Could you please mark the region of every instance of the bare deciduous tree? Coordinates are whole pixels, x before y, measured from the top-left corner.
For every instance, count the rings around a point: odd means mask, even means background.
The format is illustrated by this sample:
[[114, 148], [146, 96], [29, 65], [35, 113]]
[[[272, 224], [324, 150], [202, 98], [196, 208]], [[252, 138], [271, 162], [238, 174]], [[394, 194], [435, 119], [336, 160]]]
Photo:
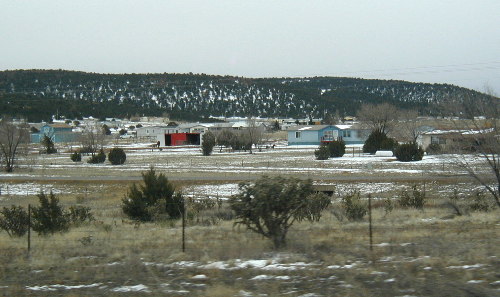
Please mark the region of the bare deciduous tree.
[[373, 130], [377, 130], [385, 134], [387, 134], [395, 124], [399, 114], [398, 110], [395, 106], [388, 103], [384, 103], [378, 105], [368, 104], [364, 104], [358, 112], [358, 118], [367, 125]]
[[84, 151], [90, 153], [93, 158], [98, 150], [103, 148], [106, 137], [102, 129], [97, 122], [86, 125], [85, 129], [81, 137], [81, 141]]
[[421, 124], [417, 118], [419, 113], [414, 110], [398, 110], [398, 120], [394, 130], [391, 134], [394, 137], [399, 140], [415, 143], [420, 135], [426, 131], [422, 129]]
[[10, 119], [5, 118], [0, 121], [0, 152], [2, 156], [5, 172], [12, 172], [14, 167], [15, 162], [18, 154], [21, 150], [24, 144], [28, 143], [29, 137], [28, 128], [19, 125], [15, 125]]
[[[500, 133], [498, 129], [500, 112], [500, 99], [495, 94], [491, 93], [487, 96], [469, 96], [465, 97], [460, 100], [449, 100], [446, 105], [447, 109], [453, 116], [460, 117], [465, 119], [459, 121], [455, 120], [455, 124], [458, 132], [456, 136], [460, 144], [458, 150], [460, 157], [458, 160], [458, 165], [467, 171], [469, 175], [479, 182], [493, 197], [498, 207], [500, 207]], [[478, 160], [483, 161], [484, 166], [478, 166], [471, 161], [473, 155]], [[483, 168], [487, 168], [489, 174], [485, 173]]]
[[247, 129], [245, 130], [244, 137], [246, 141], [249, 145], [250, 153], [252, 153], [252, 149], [253, 145], [257, 145], [261, 144], [263, 131], [262, 126], [259, 125], [254, 118], [249, 117], [247, 120]]

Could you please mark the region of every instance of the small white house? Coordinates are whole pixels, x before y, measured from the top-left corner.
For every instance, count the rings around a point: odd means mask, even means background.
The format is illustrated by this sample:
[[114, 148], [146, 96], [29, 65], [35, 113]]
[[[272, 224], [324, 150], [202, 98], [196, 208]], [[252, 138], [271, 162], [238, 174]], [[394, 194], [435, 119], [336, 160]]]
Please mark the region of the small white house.
[[363, 144], [368, 137], [370, 130], [358, 128], [355, 128], [354, 125], [309, 125], [305, 126], [300, 126], [290, 127], [288, 130], [288, 145], [318, 145], [322, 143], [326, 143], [342, 139], [347, 144]]

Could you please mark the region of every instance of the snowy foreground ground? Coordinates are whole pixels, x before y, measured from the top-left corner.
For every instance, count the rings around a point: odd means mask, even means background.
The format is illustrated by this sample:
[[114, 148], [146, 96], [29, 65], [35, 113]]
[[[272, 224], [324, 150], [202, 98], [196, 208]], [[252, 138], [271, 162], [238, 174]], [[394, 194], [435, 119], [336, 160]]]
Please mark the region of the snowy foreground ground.
[[[421, 162], [399, 163], [394, 157], [379, 157], [361, 154], [358, 147], [348, 147], [345, 157], [323, 161], [314, 160], [314, 147], [278, 147], [254, 153], [216, 151], [209, 157], [202, 156], [199, 148], [152, 150], [143, 144], [126, 145], [127, 161], [124, 165], [73, 163], [65, 152], [51, 156], [32, 154], [20, 160], [19, 167], [11, 174], [0, 173], [0, 207], [18, 204], [36, 203], [36, 193], [53, 191], [65, 206], [73, 205], [76, 201], [92, 208], [98, 222], [48, 237], [34, 235], [31, 244], [32, 251], [27, 258], [26, 238], [9, 238], [5, 232], [0, 232], [0, 293], [5, 296], [350, 296], [498, 296], [500, 292], [500, 251], [498, 211], [454, 217], [443, 202], [456, 190], [462, 198], [482, 189], [459, 165], [464, 159], [484, 174], [488, 174], [481, 157], [450, 155], [425, 156]], [[251, 181], [263, 174], [311, 178], [316, 185], [335, 186], [335, 208], [342, 194], [358, 190], [364, 198], [371, 193], [375, 201], [373, 250], [369, 249], [367, 219], [360, 222], [341, 221], [330, 211], [324, 214], [321, 221], [313, 224], [301, 223], [295, 224], [288, 235], [289, 244], [284, 251], [274, 251], [268, 240], [242, 228], [236, 228], [231, 220], [210, 224], [202, 217], [191, 220], [186, 230], [186, 252], [181, 251], [181, 230], [179, 222], [172, 224], [134, 224], [122, 216], [120, 203], [130, 183], [140, 181], [142, 172], [152, 166], [176, 182], [186, 196], [196, 198], [219, 198], [224, 201], [237, 192], [239, 181]], [[384, 211], [382, 199], [395, 199], [404, 190], [410, 190], [413, 185], [425, 190], [429, 198], [429, 205], [425, 210], [397, 209], [389, 213]]]

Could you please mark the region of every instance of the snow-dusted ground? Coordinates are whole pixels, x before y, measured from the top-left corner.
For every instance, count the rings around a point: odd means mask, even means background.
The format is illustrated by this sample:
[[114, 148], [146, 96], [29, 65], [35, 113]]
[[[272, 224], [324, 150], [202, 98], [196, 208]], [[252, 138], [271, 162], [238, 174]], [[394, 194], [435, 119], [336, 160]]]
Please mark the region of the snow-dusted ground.
[[[125, 164], [120, 166], [112, 166], [108, 162], [101, 164], [89, 164], [85, 162], [73, 163], [69, 158], [69, 154], [43, 155], [37, 155], [20, 160], [20, 168], [9, 175], [2, 173], [0, 177], [20, 177], [60, 175], [65, 176], [83, 176], [101, 175], [116, 176], [133, 175], [138, 176], [140, 172], [148, 169], [151, 165], [169, 175], [181, 174], [186, 175], [208, 175], [215, 174], [221, 176], [227, 175], [236, 176], [243, 174], [283, 174], [308, 175], [316, 179], [326, 176], [353, 174], [358, 175], [398, 174], [411, 175], [442, 174], [465, 174], [464, 170], [457, 166], [464, 157], [459, 155], [433, 155], [425, 156], [423, 160], [418, 162], [398, 162], [395, 157], [382, 157], [360, 153], [355, 149], [348, 147], [345, 156], [322, 161], [315, 160], [314, 155], [315, 146], [304, 146], [278, 147], [251, 154], [247, 152], [220, 152], [216, 147], [212, 156], [208, 157], [202, 156], [199, 148], [195, 147], [170, 148], [161, 150], [146, 148], [140, 149], [141, 145], [134, 145], [127, 148], [127, 160]], [[479, 166], [485, 161], [478, 157], [464, 156], [470, 164]], [[84, 157], [84, 161], [89, 157]]]
[[[337, 186], [337, 193], [343, 193], [357, 189], [363, 194], [373, 194], [405, 189], [406, 185], [389, 182], [357, 182], [356, 176], [392, 176], [423, 177], [429, 175], [439, 175], [448, 176], [466, 173], [457, 164], [465, 157], [458, 155], [430, 155], [418, 162], [398, 162], [395, 157], [381, 157], [359, 153], [359, 147], [347, 147], [344, 157], [320, 161], [314, 159], [315, 146], [281, 146], [252, 154], [245, 152], [220, 152], [216, 147], [213, 155], [208, 157], [202, 156], [199, 147], [168, 148], [161, 151], [157, 149], [143, 148], [149, 144], [140, 143], [124, 146], [127, 150], [127, 162], [122, 166], [113, 166], [106, 162], [102, 164], [74, 163], [69, 159], [69, 154], [35, 155], [20, 161], [20, 168], [9, 174], [0, 173], [0, 200], [5, 196], [35, 195], [41, 191], [48, 192], [52, 190], [55, 194], [64, 194], [81, 193], [81, 186], [61, 183], [54, 184], [50, 182], [30, 182], [18, 183], [5, 181], [11, 178], [23, 178], [29, 181], [33, 177], [64, 177], [70, 180], [85, 177], [111, 176], [118, 180], [124, 176], [133, 176], [139, 180], [140, 173], [147, 170], [153, 164], [158, 171], [170, 176], [196, 176], [228, 178], [237, 178], [243, 176], [258, 176], [262, 174], [290, 174], [300, 177], [310, 177], [318, 184], [326, 185], [333, 184]], [[199, 197], [218, 197], [224, 199], [237, 192], [239, 185], [229, 180], [225, 183], [190, 186], [183, 189], [185, 195]], [[461, 182], [453, 185], [443, 185], [435, 190], [445, 193], [451, 193], [457, 186], [465, 191], [478, 189], [476, 185]], [[480, 157], [466, 156], [468, 162], [480, 169], [484, 161]], [[328, 182], [330, 177], [351, 177], [350, 183]], [[99, 190], [92, 187], [87, 191], [91, 192]]]
[[0, 182], [0, 201], [3, 196], [23, 196], [36, 195], [43, 191], [45, 193], [50, 193], [51, 191], [55, 194], [82, 194], [94, 193], [97, 191], [101, 191], [106, 187], [102, 184], [98, 184], [86, 185], [86, 186], [82, 193], [82, 187], [77, 185], [67, 184], [40, 183], [36, 182], [15, 183], [10, 182]]
[[[378, 265], [377, 270], [373, 270], [373, 266], [366, 260], [329, 265], [320, 261], [309, 262], [301, 261], [290, 261], [290, 255], [277, 254], [269, 258], [259, 259], [236, 259], [225, 261], [216, 261], [200, 262], [196, 261], [158, 262], [149, 262], [143, 261], [135, 264], [137, 269], [164, 271], [154, 280], [130, 280], [125, 283], [120, 284], [110, 281], [105, 283], [99, 282], [94, 283], [66, 285], [62, 284], [49, 284], [25, 286], [24, 289], [30, 292], [67, 292], [72, 291], [99, 294], [107, 292], [118, 293], [153, 293], [172, 294], [176, 296], [188, 296], [203, 293], [213, 281], [217, 282], [219, 276], [228, 271], [237, 276], [234, 283], [258, 284], [273, 283], [280, 284], [282, 290], [288, 288], [296, 290], [294, 296], [326, 296], [343, 289], [346, 294], [363, 280], [369, 288], [375, 286], [380, 289], [390, 284], [394, 285], [400, 283], [404, 277], [396, 274], [392, 271], [380, 271], [396, 265], [412, 265], [419, 270], [420, 275], [433, 275], [433, 267], [427, 265], [437, 260], [429, 256], [407, 257], [384, 256], [377, 259]], [[489, 264], [478, 263], [462, 264], [443, 268], [451, 273], [455, 270], [472, 271], [477, 271], [481, 269], [492, 269]], [[465, 280], [465, 284], [483, 284], [486, 280], [473, 278], [476, 274]], [[263, 296], [241, 289], [238, 296]], [[354, 279], [347, 276], [363, 274], [365, 279], [359, 279], [353, 284]], [[117, 262], [107, 266], [119, 268], [129, 264]], [[500, 286], [500, 281], [494, 281], [486, 284], [493, 288]], [[414, 292], [407, 282], [404, 286], [406, 292]], [[378, 244], [378, 248], [385, 249], [390, 244]], [[302, 286], [309, 282], [314, 282], [317, 286]], [[411, 242], [400, 246], [411, 247]], [[1, 286], [0, 290], [8, 288], [10, 286]], [[45, 271], [36, 271], [37, 274]]]

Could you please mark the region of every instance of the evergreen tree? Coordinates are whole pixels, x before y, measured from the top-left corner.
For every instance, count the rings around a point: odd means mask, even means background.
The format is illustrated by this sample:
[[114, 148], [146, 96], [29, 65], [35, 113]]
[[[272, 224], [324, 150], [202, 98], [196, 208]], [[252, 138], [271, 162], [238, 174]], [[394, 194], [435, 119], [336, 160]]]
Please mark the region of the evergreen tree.
[[119, 165], [123, 164], [126, 160], [126, 155], [123, 149], [119, 148], [112, 148], [108, 155], [108, 159], [112, 165]]
[[103, 149], [100, 149], [99, 153], [91, 157], [88, 161], [88, 163], [95, 164], [100, 163], [104, 163], [106, 159], [106, 154], [105, 154]]
[[5, 207], [0, 211], [0, 228], [8, 233], [9, 237], [20, 237], [24, 235], [28, 231], [29, 223], [29, 219], [27, 211], [22, 207], [13, 205], [9, 208]]
[[103, 134], [107, 135], [111, 135], [111, 131], [109, 127], [108, 127], [105, 123], [102, 127]]
[[385, 133], [377, 129], [372, 131], [365, 143], [363, 147], [363, 152], [366, 153], [375, 154], [376, 151], [381, 150], [388, 150], [393, 151], [397, 143], [394, 139], [388, 137]]
[[277, 119], [276, 121], [274, 121], [272, 129], [273, 131], [277, 131], [281, 130], [281, 127]]
[[327, 160], [330, 156], [330, 152], [327, 144], [322, 143], [316, 151], [315, 149], [315, 154], [316, 160]]
[[328, 144], [329, 157], [334, 157], [332, 158], [341, 157], [345, 154], [345, 143], [343, 140], [339, 140], [337, 141], [333, 141], [329, 143]]
[[167, 177], [160, 173], [158, 176], [152, 166], [150, 170], [142, 174], [144, 184], [138, 187], [134, 184], [130, 187], [126, 196], [122, 201], [122, 208], [125, 214], [134, 220], [147, 221], [153, 221], [155, 213], [163, 213], [172, 219], [176, 219], [180, 218], [184, 210], [184, 200], [182, 196], [179, 192], [176, 193], [173, 184], [168, 181]]
[[242, 183], [239, 186], [240, 193], [230, 197], [230, 205], [236, 216], [236, 224], [240, 224], [245, 225], [248, 229], [258, 233], [272, 240], [273, 244], [276, 249], [282, 248], [286, 243], [286, 236], [289, 229], [295, 221], [300, 221], [304, 220], [312, 222], [320, 219], [321, 213], [330, 203], [330, 198], [323, 194], [318, 194], [314, 191], [311, 180], [306, 181], [294, 178], [285, 178], [280, 176], [276, 177], [262, 176], [254, 184]]
[[45, 135], [44, 136], [41, 142], [41, 143], [44, 147], [44, 153], [48, 154], [52, 154], [57, 152], [57, 149], [56, 149], [53, 141], [49, 136]]
[[418, 161], [422, 160], [424, 153], [423, 149], [420, 147], [415, 143], [407, 143], [409, 144], [404, 144], [398, 145], [394, 151], [394, 155], [395, 155], [398, 161], [405, 162]]
[[80, 152], [76, 151], [77, 152], [73, 152], [70, 156], [70, 159], [74, 162], [80, 162], [82, 158], [82, 154]]
[[40, 234], [45, 235], [51, 233], [66, 231], [69, 227], [70, 220], [67, 215], [59, 204], [59, 200], [52, 192], [47, 196], [42, 192], [37, 195], [39, 199], [40, 206], [33, 208], [33, 230]]
[[216, 140], [215, 135], [211, 132], [205, 132], [202, 138], [202, 148], [203, 154], [204, 156], [208, 156], [212, 154], [213, 148], [215, 145], [216, 144]]

